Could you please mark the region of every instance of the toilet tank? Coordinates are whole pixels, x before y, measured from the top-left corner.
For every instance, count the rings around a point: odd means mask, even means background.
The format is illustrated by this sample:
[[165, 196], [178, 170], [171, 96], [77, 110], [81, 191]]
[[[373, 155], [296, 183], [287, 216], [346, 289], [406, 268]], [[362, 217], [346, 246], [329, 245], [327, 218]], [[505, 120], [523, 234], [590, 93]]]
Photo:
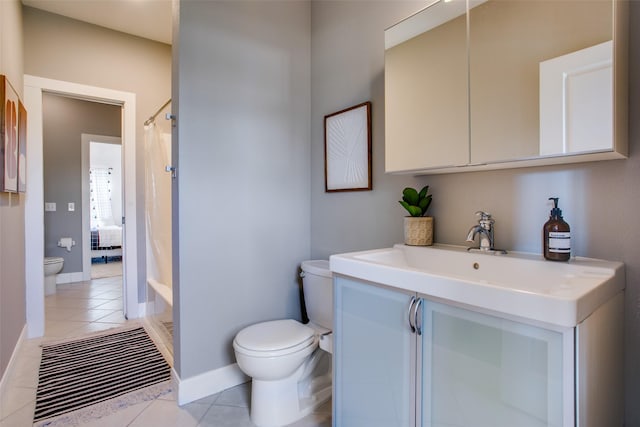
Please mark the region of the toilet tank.
[[308, 317], [311, 322], [327, 329], [332, 330], [333, 320], [333, 285], [332, 274], [329, 268], [329, 261], [325, 260], [312, 260], [310, 261], [303, 261], [301, 267], [302, 271], [304, 299]]

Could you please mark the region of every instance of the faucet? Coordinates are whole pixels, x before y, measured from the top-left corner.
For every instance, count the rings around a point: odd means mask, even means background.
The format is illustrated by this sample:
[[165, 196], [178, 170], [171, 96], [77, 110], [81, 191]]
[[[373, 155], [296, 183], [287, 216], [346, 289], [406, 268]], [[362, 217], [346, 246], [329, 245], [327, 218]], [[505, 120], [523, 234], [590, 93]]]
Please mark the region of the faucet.
[[479, 247], [469, 247], [468, 250], [479, 250], [485, 252], [497, 252], [506, 254], [506, 251], [494, 248], [494, 226], [495, 220], [491, 218], [491, 214], [483, 211], [477, 211], [476, 213], [479, 217], [478, 224], [471, 227], [468, 233], [466, 241], [469, 242], [474, 242], [476, 235], [479, 235]]

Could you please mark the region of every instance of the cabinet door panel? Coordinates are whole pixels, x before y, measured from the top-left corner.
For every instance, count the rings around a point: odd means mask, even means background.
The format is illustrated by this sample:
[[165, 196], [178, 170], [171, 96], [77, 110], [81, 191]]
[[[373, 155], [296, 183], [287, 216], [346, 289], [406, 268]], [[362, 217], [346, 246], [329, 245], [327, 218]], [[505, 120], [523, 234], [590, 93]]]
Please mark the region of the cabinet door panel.
[[[385, 56], [385, 172], [393, 172], [465, 165], [469, 162], [468, 85], [468, 68], [466, 14], [463, 14], [430, 30], [386, 50]], [[462, 4], [463, 11], [466, 4], [462, 1], [456, 0], [450, 3], [438, 3], [418, 15], [444, 13], [452, 5]]]
[[[612, 98], [613, 80], [611, 73], [603, 77], [605, 89], [595, 96], [593, 102], [601, 105], [598, 110], [609, 108], [602, 118], [582, 120], [564, 124], [580, 135], [590, 134], [597, 122], [598, 133], [607, 134], [593, 147], [568, 147], [562, 142], [564, 132], [548, 137], [541, 147], [541, 115], [555, 114], [554, 120], [563, 121], [562, 109], [556, 113], [549, 112], [550, 105], [541, 104], [540, 69], [541, 63], [611, 40], [613, 36], [613, 9], [611, 0], [574, 1], [570, 0], [540, 1], [535, 0], [502, 0], [485, 2], [470, 10], [469, 44], [470, 68], [470, 102], [471, 164], [519, 160], [544, 156], [557, 156], [593, 151], [612, 151], [612, 125], [606, 126], [613, 118]], [[561, 97], [568, 95], [559, 90], [556, 96]], [[609, 63], [613, 50], [609, 49]], [[599, 64], [600, 58], [590, 65]]]
[[491, 427], [504, 426], [532, 427], [573, 425], [573, 330], [553, 331], [425, 300], [423, 324], [422, 359], [423, 373], [421, 417], [423, 426]]
[[412, 295], [373, 286], [344, 278], [337, 278], [334, 293], [334, 427], [402, 427], [415, 425], [415, 365], [416, 337], [411, 332], [407, 322], [407, 311]]

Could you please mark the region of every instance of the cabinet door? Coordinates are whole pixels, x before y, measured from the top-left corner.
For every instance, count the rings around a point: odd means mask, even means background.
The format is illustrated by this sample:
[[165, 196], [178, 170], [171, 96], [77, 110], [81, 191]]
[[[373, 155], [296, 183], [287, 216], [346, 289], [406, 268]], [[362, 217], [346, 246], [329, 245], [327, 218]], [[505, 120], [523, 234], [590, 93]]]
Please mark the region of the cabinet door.
[[[416, 22], [410, 25], [412, 31], [417, 27], [423, 30], [432, 25], [432, 29], [388, 48], [385, 52], [385, 172], [400, 172], [465, 165], [469, 163], [468, 65], [466, 11], [466, 1], [456, 0], [436, 3], [407, 20]], [[393, 33], [394, 28], [387, 30]]]
[[[613, 104], [613, 51], [611, 47], [596, 55], [588, 54], [578, 63], [574, 62], [583, 50], [611, 40], [614, 32], [614, 6], [610, 0], [578, 1], [569, 0], [543, 1], [502, 0], [484, 2], [469, 11], [469, 23], [471, 164], [492, 163], [535, 158], [541, 156], [558, 156], [581, 153], [612, 150], [614, 109]], [[568, 54], [572, 56], [568, 65], [565, 61]], [[576, 141], [590, 146], [575, 146]]]
[[413, 295], [359, 282], [339, 276], [335, 279], [334, 298], [334, 427], [406, 427], [415, 425], [415, 376], [416, 335], [410, 331], [407, 312]]
[[421, 345], [422, 371], [421, 402], [419, 418], [422, 426], [492, 427], [511, 426], [574, 426], [574, 331], [571, 327], [561, 330], [550, 330], [425, 300], [423, 315], [423, 339]]

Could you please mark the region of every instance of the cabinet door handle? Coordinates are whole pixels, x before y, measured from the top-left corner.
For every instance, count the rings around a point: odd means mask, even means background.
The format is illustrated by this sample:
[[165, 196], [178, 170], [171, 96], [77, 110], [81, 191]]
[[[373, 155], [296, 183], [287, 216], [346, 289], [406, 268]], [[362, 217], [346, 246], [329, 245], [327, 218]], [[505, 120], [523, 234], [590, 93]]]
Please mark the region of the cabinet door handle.
[[424, 301], [420, 298], [421, 299], [417, 299], [415, 304], [413, 308], [413, 315], [415, 328], [415, 332], [419, 335], [422, 335], [422, 325], [420, 321], [421, 316], [418, 316], [418, 314], [423, 302]]
[[408, 315], [408, 321], [411, 332], [413, 333], [417, 332], [413, 322], [412, 321], [412, 315], [414, 312], [412, 309], [417, 300], [416, 297], [412, 296], [410, 302], [407, 313]]

